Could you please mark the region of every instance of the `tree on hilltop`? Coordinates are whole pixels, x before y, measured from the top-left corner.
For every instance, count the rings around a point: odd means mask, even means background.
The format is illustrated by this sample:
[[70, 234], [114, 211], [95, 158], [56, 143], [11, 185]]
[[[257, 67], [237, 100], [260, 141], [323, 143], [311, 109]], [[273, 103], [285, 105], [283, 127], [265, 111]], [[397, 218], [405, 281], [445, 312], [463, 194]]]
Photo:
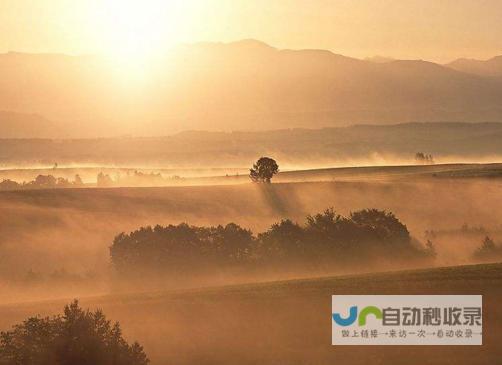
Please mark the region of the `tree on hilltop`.
[[267, 157], [261, 157], [253, 166], [250, 170], [250, 177], [253, 182], [261, 182], [270, 183], [273, 176], [279, 172], [279, 167], [277, 163], [274, 159]]

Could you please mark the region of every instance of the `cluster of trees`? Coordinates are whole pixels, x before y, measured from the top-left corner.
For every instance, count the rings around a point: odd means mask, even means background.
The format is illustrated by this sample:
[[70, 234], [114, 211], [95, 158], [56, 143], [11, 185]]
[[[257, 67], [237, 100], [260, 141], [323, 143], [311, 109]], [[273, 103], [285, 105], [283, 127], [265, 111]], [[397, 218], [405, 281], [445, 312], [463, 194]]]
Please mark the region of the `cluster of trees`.
[[488, 229], [481, 225], [477, 226], [464, 223], [461, 227], [457, 228], [446, 229], [434, 230], [436, 229], [425, 230], [424, 235], [425, 233], [425, 238], [435, 240], [439, 238], [460, 234], [464, 237], [473, 236], [471, 237], [486, 236], [488, 233]]
[[100, 310], [93, 312], [81, 308], [76, 300], [65, 307], [63, 315], [43, 318], [37, 317], [29, 318], [9, 331], [0, 333], [0, 365], [7, 365], [115, 365], [147, 365], [149, 361], [142, 347], [138, 343], [128, 344], [122, 336], [122, 332], [119, 324], [110, 322]]
[[[10, 179], [5, 179], [0, 182], [0, 190], [42, 189], [49, 188], [59, 188], [82, 187], [84, 183], [79, 175], [75, 175], [74, 180], [72, 181], [66, 178], [52, 176], [54, 175], [38, 175], [34, 180], [20, 183]], [[97, 187], [107, 187], [123, 185], [137, 186], [147, 186], [162, 185], [165, 181], [161, 174], [152, 172], [146, 173], [139, 171], [133, 171], [132, 173], [128, 172], [123, 176], [117, 176], [113, 178], [108, 174], [101, 172], [97, 175]], [[179, 176], [173, 176], [172, 180], [180, 180]]]
[[107, 187], [111, 186], [115, 183], [111, 177], [107, 174], [105, 174], [102, 172], [100, 172], [97, 176], [97, 180], [96, 182], [98, 187]]
[[4, 179], [0, 184], [0, 190], [8, 190], [31, 189], [60, 188], [78, 187], [83, 185], [83, 182], [80, 176], [76, 174], [73, 181], [66, 178], [60, 177], [55, 177], [52, 175], [38, 175], [33, 181], [19, 183], [15, 181], [8, 179]]
[[[165, 180], [160, 173], [156, 173], [152, 172], [148, 173], [144, 173], [139, 171], [135, 171], [131, 174], [128, 172], [126, 176], [117, 176], [114, 178], [107, 174], [100, 172], [97, 177], [97, 187], [107, 187], [121, 185], [125, 185], [132, 186], [137, 185], [144, 186], [153, 185], [151, 186], [159, 185], [165, 182]], [[267, 157], [260, 157], [253, 165], [249, 171], [249, 176], [252, 181], [258, 183], [270, 183], [273, 176], [279, 172], [279, 167], [277, 163], [273, 158]], [[173, 176], [171, 180], [179, 180], [180, 176]]]
[[129, 234], [122, 233], [115, 237], [113, 244], [110, 249], [111, 258], [114, 266], [118, 271], [126, 273], [132, 269], [161, 270], [176, 271], [180, 269], [185, 270], [196, 267], [202, 268], [208, 265], [227, 265], [241, 263], [249, 259], [254, 239], [252, 232], [232, 223], [225, 226], [209, 227], [202, 227], [190, 226], [183, 223], [178, 225], [143, 227]]
[[88, 271], [82, 274], [73, 273], [69, 271], [64, 268], [60, 268], [52, 271], [48, 273], [45, 273], [31, 269], [30, 269], [22, 276], [17, 278], [21, 283], [31, 285], [38, 285], [50, 282], [63, 284], [64, 283], [75, 283], [80, 284], [91, 281], [96, 279], [96, 273], [92, 271]]
[[[108, 174], [101, 172], [97, 175], [96, 185], [99, 187], [125, 186], [157, 186], [166, 183], [166, 179], [159, 173], [153, 172], [147, 173], [136, 170], [132, 172], [128, 171], [126, 175], [119, 175], [112, 177]], [[19, 183], [10, 179], [5, 179], [0, 182], [0, 190], [40, 189], [47, 188], [63, 188], [84, 186], [84, 184], [80, 176], [77, 173], [73, 181], [62, 177], [56, 177], [52, 175], [39, 175], [32, 181]], [[257, 182], [270, 183], [273, 176], [279, 172], [279, 167], [277, 163], [274, 159], [267, 157], [261, 157], [253, 166], [250, 170], [249, 176], [253, 182]], [[172, 176], [169, 180], [181, 180], [180, 176]], [[55, 171], [59, 165], [55, 162], [53, 169]]]
[[[162, 185], [167, 181], [162, 177], [161, 173], [156, 173], [154, 172], [146, 173], [136, 170], [131, 173], [128, 171], [126, 175], [118, 175], [113, 178], [108, 174], [101, 172], [97, 175], [97, 187], [125, 186], [151, 186]], [[176, 180], [181, 178], [177, 176], [174, 176], [170, 179]]]
[[146, 271], [172, 273], [184, 273], [193, 272], [195, 268], [204, 269], [253, 265], [286, 266], [293, 263], [312, 267], [327, 264], [345, 265], [350, 263], [363, 264], [369, 260], [428, 259], [433, 258], [435, 254], [432, 244], [427, 247], [412, 239], [406, 226], [391, 213], [374, 209], [367, 209], [352, 213], [348, 218], [335, 213], [331, 208], [321, 213], [307, 217], [305, 225], [300, 225], [290, 220], [283, 220], [273, 225], [266, 231], [255, 236], [252, 232], [233, 223], [215, 227], [198, 227], [185, 224], [149, 227], [144, 227], [129, 234], [122, 233], [116, 236], [110, 249], [112, 263], [119, 272], [134, 274]]
[[419, 152], [415, 154], [415, 161], [420, 164], [426, 165], [435, 164], [433, 156], [430, 154], [426, 154], [422, 152]]

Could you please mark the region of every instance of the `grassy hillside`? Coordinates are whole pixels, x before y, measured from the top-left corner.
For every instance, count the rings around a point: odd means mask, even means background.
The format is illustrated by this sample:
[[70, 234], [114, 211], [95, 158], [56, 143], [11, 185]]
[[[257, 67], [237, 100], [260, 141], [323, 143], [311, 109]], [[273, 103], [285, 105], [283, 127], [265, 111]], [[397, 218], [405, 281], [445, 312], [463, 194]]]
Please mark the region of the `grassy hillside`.
[[[109, 248], [115, 235], [123, 231], [129, 232], [145, 225], [188, 223], [195, 225], [215, 225], [233, 222], [257, 232], [264, 231], [284, 217], [303, 223], [306, 215], [320, 212], [329, 207], [344, 215], [357, 210], [367, 208], [385, 209], [394, 213], [405, 223], [413, 236], [425, 243], [424, 230], [447, 231], [450, 235], [433, 238], [439, 254], [438, 259], [441, 264], [469, 263], [470, 257], [488, 232], [498, 243], [500, 239], [500, 182], [496, 179], [465, 179], [433, 178], [431, 174], [442, 166], [421, 167], [365, 168], [292, 173], [298, 181], [313, 176], [313, 180], [329, 180], [324, 182], [275, 183], [270, 186], [255, 185], [250, 183], [218, 186], [189, 186], [145, 188], [76, 189], [61, 189], [0, 192], [0, 208], [3, 214], [0, 220], [0, 250], [3, 261], [0, 273], [8, 277], [24, 277], [29, 270], [46, 274], [62, 269], [81, 275], [88, 272], [99, 273], [109, 269]], [[467, 235], [459, 229], [465, 224], [474, 227], [482, 226], [486, 229]], [[322, 179], [318, 174], [329, 174]]]
[[[502, 350], [499, 345], [502, 340], [502, 310], [499, 305], [502, 295], [502, 264], [449, 267], [435, 269], [284, 281], [182, 291], [126, 294], [82, 299], [83, 306], [100, 307], [112, 318], [121, 321], [127, 338], [136, 339], [143, 343], [154, 364], [317, 364], [340, 363], [349, 365], [356, 364], [458, 364], [479, 365], [496, 364], [502, 357]], [[421, 346], [383, 347], [334, 347], [330, 345], [330, 307], [332, 294], [483, 294], [484, 309], [484, 331], [483, 346], [461, 347], [450, 346], [426, 347]], [[46, 315], [60, 311], [66, 300], [0, 306], [0, 328], [4, 329], [27, 316], [37, 314]]]

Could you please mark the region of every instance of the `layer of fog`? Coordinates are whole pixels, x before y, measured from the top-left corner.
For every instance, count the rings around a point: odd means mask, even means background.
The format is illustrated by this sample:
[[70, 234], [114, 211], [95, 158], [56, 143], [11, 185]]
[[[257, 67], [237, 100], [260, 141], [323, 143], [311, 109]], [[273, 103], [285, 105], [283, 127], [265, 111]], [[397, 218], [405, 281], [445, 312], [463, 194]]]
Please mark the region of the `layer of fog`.
[[[407, 180], [394, 181], [383, 179], [368, 182], [352, 181], [284, 184], [278, 183], [266, 189], [249, 183], [231, 186], [151, 188], [85, 189], [63, 189], [5, 192], [0, 193], [0, 208], [3, 216], [0, 221], [1, 279], [2, 295], [0, 301], [9, 302], [48, 298], [102, 294], [117, 290], [149, 290], [160, 284], [159, 289], [169, 289], [175, 287], [174, 283], [155, 283], [152, 288], [130, 288], [115, 284], [117, 279], [110, 264], [108, 249], [115, 235], [123, 231], [128, 232], [146, 225], [187, 223], [195, 225], [215, 225], [233, 222], [253, 230], [255, 234], [265, 230], [273, 223], [287, 217], [302, 223], [306, 215], [319, 212], [330, 206], [343, 215], [360, 209], [375, 208], [392, 211], [407, 225], [412, 235], [423, 243], [430, 238], [436, 247], [438, 255], [435, 265], [453, 265], [473, 262], [472, 255], [487, 233], [497, 242], [502, 238], [500, 219], [502, 208], [498, 202], [502, 185], [496, 180], [441, 180], [419, 180], [411, 177]], [[230, 277], [220, 273], [183, 282], [188, 286], [217, 285], [242, 281], [271, 280], [297, 277], [348, 273], [352, 270], [335, 268], [310, 272], [280, 271]], [[391, 270], [391, 264], [370, 266], [370, 270]], [[424, 233], [432, 230], [436, 232], [434, 236]], [[485, 230], [471, 229], [481, 225]], [[467, 224], [470, 229], [461, 228]]]
[[[254, 160], [240, 159], [232, 165], [224, 166], [216, 166], [208, 165], [199, 167], [180, 165], [171, 165], [161, 166], [146, 162], [140, 165], [125, 165], [74, 162], [70, 163], [46, 165], [40, 164], [31, 164], [11, 166], [3, 166], [0, 170], [0, 180], [12, 180], [20, 184], [34, 180], [39, 175], [50, 175], [72, 180], [78, 175], [88, 187], [95, 186], [97, 181], [97, 174], [102, 173], [110, 176], [114, 187], [168, 186], [231, 184], [249, 182], [247, 176]], [[387, 168], [380, 171], [370, 171], [374, 178], [377, 174], [389, 178], [396, 174], [392, 172], [392, 168], [403, 167], [411, 167], [416, 169], [409, 172], [429, 174], [451, 170], [474, 168], [483, 168], [482, 163], [488, 167], [495, 166], [499, 167], [498, 161], [502, 161], [502, 156], [479, 156], [475, 157], [447, 156], [434, 157], [434, 164], [424, 165], [418, 163], [413, 156], [404, 157], [400, 155], [374, 153], [366, 158], [347, 158], [335, 160], [324, 160], [320, 158], [307, 158], [303, 160], [289, 161], [286, 157], [278, 158], [281, 173], [274, 180], [281, 182], [353, 180], [369, 177], [368, 170], [358, 170], [358, 168]], [[135, 173], [159, 175], [160, 179], [154, 178], [130, 179]], [[390, 175], [385, 173], [391, 171]]]

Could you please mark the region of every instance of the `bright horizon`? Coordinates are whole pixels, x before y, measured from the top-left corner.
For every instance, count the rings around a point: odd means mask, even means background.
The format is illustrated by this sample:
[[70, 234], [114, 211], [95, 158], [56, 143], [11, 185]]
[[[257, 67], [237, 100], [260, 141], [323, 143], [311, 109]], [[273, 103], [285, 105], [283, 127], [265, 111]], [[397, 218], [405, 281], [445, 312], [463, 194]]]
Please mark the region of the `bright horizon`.
[[[68, 137], [125, 135], [146, 136], [170, 134], [185, 130], [203, 130], [222, 131], [341, 126], [355, 124], [382, 124], [448, 121], [476, 122], [501, 120], [502, 69], [497, 62], [461, 62], [450, 65], [445, 64], [460, 57], [485, 60], [502, 54], [502, 24], [496, 15], [502, 13], [502, 1], [444, 0], [439, 2], [430, 0], [253, 0], [2, 0], [0, 4], [0, 53], [17, 52], [30, 55], [60, 55], [43, 57], [9, 55], [0, 57], [0, 136]], [[356, 62], [322, 52], [273, 52], [252, 42], [225, 47], [200, 43], [226, 44], [252, 39], [280, 50], [324, 50], [360, 60], [377, 56], [401, 60], [423, 60], [440, 63], [443, 67], [424, 62], [369, 63]]]
[[324, 49], [355, 58], [381, 56], [402, 59], [422, 59], [443, 63], [459, 58], [487, 59], [502, 54], [502, 24], [496, 15], [502, 13], [502, 3], [494, 0], [476, 1], [463, 0], [457, 1], [448, 0], [438, 3], [430, 0], [382, 1], [361, 0], [356, 3], [347, 0], [329, 1], [322, 0], [268, 1], [195, 0], [173, 1], [151, 0], [147, 1], [115, 0], [53, 0], [49, 1], [5, 0], [0, 6], [0, 52], [59, 53], [74, 55], [93, 54], [104, 54], [115, 60], [137, 66], [181, 43], [216, 42], [229, 42], [245, 39], [257, 39], [278, 48], [301, 49]]

